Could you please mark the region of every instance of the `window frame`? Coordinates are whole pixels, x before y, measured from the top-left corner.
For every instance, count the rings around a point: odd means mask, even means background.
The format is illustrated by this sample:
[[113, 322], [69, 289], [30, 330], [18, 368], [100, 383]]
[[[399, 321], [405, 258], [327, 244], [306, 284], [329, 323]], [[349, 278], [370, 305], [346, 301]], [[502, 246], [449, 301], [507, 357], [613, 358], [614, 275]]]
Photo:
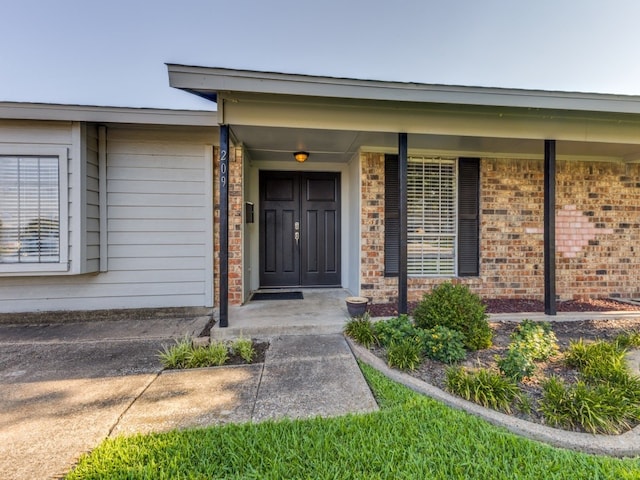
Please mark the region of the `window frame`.
[[59, 212], [59, 262], [29, 263], [0, 263], [0, 274], [26, 275], [69, 272], [69, 213], [68, 190], [69, 186], [68, 171], [69, 153], [66, 147], [22, 145], [0, 145], [0, 157], [58, 157], [58, 190]]

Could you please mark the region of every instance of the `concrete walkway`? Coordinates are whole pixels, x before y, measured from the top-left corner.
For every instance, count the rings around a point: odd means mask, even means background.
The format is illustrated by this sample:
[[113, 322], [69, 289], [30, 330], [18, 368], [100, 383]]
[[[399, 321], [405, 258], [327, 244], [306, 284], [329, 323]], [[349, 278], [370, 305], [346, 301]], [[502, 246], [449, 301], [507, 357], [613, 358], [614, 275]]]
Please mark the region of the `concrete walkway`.
[[205, 426], [231, 422], [261, 421], [271, 419], [338, 415], [376, 410], [377, 406], [342, 334], [273, 337], [264, 364], [163, 372], [157, 354], [162, 346], [186, 335], [197, 335], [206, 325], [208, 317], [190, 319], [174, 319], [57, 324], [48, 326], [0, 325], [0, 468], [2, 480], [55, 478], [67, 472], [83, 452], [89, 451], [109, 436]]
[[[253, 302], [244, 310], [234, 311], [236, 329], [213, 329], [214, 336], [223, 331], [231, 336], [268, 337], [271, 343], [264, 364], [163, 372], [157, 354], [162, 347], [182, 337], [199, 335], [209, 318], [102, 321], [45, 325], [0, 325], [0, 477], [7, 480], [54, 478], [67, 472], [83, 452], [88, 452], [109, 436], [205, 426], [233, 422], [256, 422], [272, 419], [338, 415], [376, 410], [377, 406], [346, 341], [340, 332], [346, 320], [345, 291], [305, 292], [305, 303]], [[572, 445], [556, 444], [601, 453], [626, 454], [638, 451], [640, 433], [637, 428], [619, 439], [603, 439], [603, 444], [587, 439], [587, 449], [581, 439]], [[478, 411], [481, 407], [434, 393], [427, 384], [413, 385], [411, 379], [386, 372], [392, 377], [457, 408], [464, 408], [499, 424], [509, 427], [510, 417]], [[611, 314], [564, 314], [546, 319], [623, 318], [629, 315], [625, 311]], [[363, 358], [385, 372], [385, 363], [358, 352]], [[556, 431], [533, 437], [552, 443], [545, 435], [549, 434], [561, 439], [571, 437]], [[541, 315], [523, 313], [522, 318], [544, 319]], [[248, 328], [252, 323], [261, 322], [255, 332]], [[267, 335], [268, 327], [279, 332], [277, 336]], [[526, 435], [518, 425], [512, 429]], [[517, 319], [517, 315], [509, 314], [507, 319]]]

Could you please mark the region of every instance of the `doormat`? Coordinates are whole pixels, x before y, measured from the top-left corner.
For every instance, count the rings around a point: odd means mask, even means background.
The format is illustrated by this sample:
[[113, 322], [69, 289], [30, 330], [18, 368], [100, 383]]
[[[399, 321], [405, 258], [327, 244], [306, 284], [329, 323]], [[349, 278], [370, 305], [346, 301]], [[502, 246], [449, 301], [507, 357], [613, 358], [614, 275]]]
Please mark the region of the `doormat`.
[[251, 301], [260, 300], [303, 300], [303, 293], [300, 291], [294, 291], [292, 292], [257, 292], [252, 295]]

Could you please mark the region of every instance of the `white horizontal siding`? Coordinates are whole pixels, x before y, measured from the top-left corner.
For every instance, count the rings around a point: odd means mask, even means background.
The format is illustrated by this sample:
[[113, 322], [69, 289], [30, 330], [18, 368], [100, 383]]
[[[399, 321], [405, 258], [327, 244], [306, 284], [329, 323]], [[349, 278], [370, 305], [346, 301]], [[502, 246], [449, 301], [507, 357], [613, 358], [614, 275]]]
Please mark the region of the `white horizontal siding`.
[[[107, 130], [107, 169], [108, 241], [107, 250], [109, 271], [93, 275], [42, 277], [0, 278], [0, 311], [10, 312], [29, 311], [196, 306], [211, 306], [212, 240], [209, 236], [212, 214], [210, 148], [216, 134], [213, 128], [156, 128], [109, 126]], [[96, 159], [87, 163], [87, 201], [86, 212], [87, 258], [98, 258], [99, 220]]]
[[98, 154], [98, 131], [95, 125], [87, 126], [85, 139], [86, 145], [86, 178], [85, 195], [86, 199], [85, 216], [84, 222], [85, 226], [86, 242], [84, 246], [85, 250], [85, 272], [95, 272], [99, 271], [100, 265], [100, 236], [99, 215], [100, 217]]

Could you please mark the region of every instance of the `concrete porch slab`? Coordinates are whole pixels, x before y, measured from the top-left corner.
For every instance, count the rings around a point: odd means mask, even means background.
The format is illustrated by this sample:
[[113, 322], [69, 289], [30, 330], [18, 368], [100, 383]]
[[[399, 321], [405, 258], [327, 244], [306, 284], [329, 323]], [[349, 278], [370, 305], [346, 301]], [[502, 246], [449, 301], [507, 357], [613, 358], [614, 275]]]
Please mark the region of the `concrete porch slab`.
[[341, 333], [349, 317], [346, 307], [345, 299], [351, 294], [344, 289], [302, 289], [304, 300], [277, 300], [253, 301], [241, 306], [229, 308], [229, 326], [221, 329], [218, 324], [214, 325], [211, 330], [211, 337], [218, 339], [232, 339], [242, 336], [252, 338], [267, 338], [285, 335], [323, 335]]

